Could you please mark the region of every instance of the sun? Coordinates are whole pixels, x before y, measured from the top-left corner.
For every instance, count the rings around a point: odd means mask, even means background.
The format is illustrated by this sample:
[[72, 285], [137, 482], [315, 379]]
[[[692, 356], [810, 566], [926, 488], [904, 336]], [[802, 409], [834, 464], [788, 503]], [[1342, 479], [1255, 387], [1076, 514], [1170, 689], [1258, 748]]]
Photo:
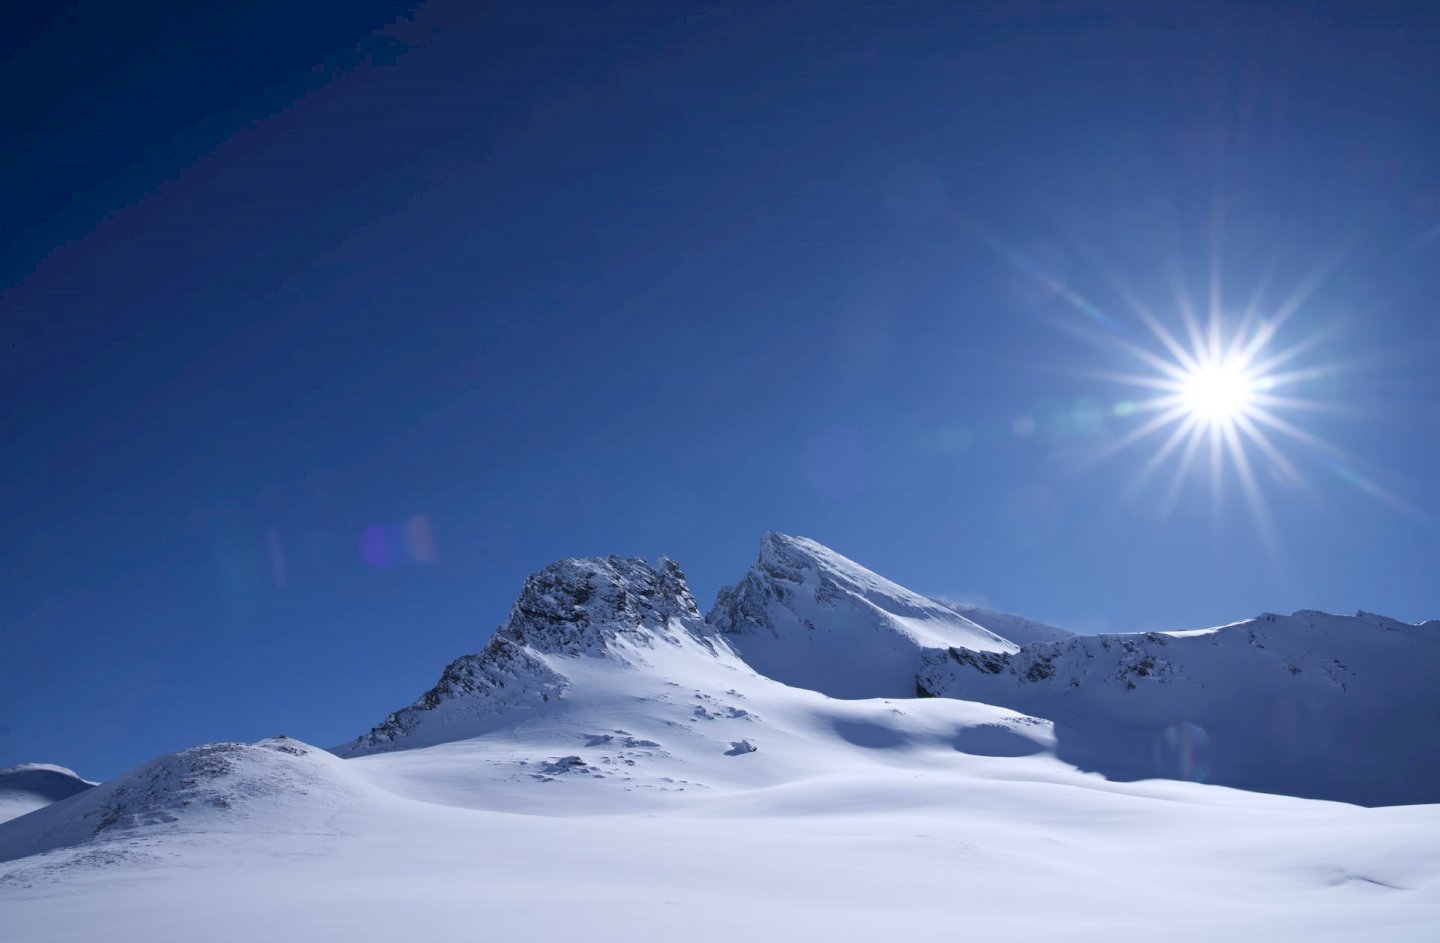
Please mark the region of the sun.
[[[1368, 473], [1362, 459], [1323, 437], [1316, 419], [1359, 414], [1356, 407], [1336, 399], [1337, 384], [1379, 362], [1375, 357], [1319, 358], [1342, 322], [1296, 315], [1325, 306], [1317, 296], [1338, 263], [1318, 264], [1286, 293], [1275, 294], [1262, 278], [1244, 304], [1229, 310], [1222, 300], [1220, 260], [1211, 258], [1207, 299], [1196, 299], [1173, 271], [1173, 295], [1165, 306], [1153, 307], [1112, 271], [1108, 280], [1126, 310], [1110, 312], [1023, 253], [986, 230], [974, 228], [976, 237], [1082, 317], [1056, 321], [1056, 325], [1096, 346], [1104, 355], [1105, 368], [1064, 366], [1060, 372], [1127, 388], [1106, 407], [1084, 399], [1086, 421], [1073, 420], [1078, 434], [1092, 436], [1093, 447], [1066, 455], [1068, 465], [1079, 473], [1132, 448], [1128, 477], [1117, 497], [1130, 503], [1169, 466], [1169, 482], [1158, 510], [1160, 519], [1168, 517], [1186, 486], [1208, 481], [1216, 514], [1234, 481], [1266, 545], [1279, 546], [1269, 504], [1270, 491], [1295, 490], [1318, 502], [1320, 498], [1292, 456], [1380, 502], [1419, 520], [1425, 515]], [[1014, 427], [1020, 436], [1035, 431], [1031, 417], [1020, 417]]]
[[1189, 415], [1203, 422], [1214, 424], [1228, 424], [1247, 413], [1253, 405], [1254, 395], [1262, 384], [1248, 374], [1244, 364], [1236, 360], [1226, 360], [1197, 366], [1190, 370], [1178, 381], [1180, 402]]
[[1101, 343], [1132, 356], [1144, 369], [1138, 372], [1086, 372], [1091, 376], [1149, 393], [1119, 400], [1112, 411], [1118, 421], [1130, 425], [1087, 458], [1088, 466], [1148, 439], [1154, 448], [1137, 466], [1122, 494], [1133, 496], [1167, 464], [1174, 467], [1162, 506], [1162, 517], [1174, 507], [1184, 483], [1192, 480], [1191, 470], [1208, 469], [1213, 493], [1219, 501], [1225, 479], [1234, 477], [1267, 544], [1276, 538], [1261, 478], [1306, 487], [1304, 479], [1278, 440], [1287, 439], [1333, 464], [1350, 463], [1341, 452], [1281, 414], [1329, 408], [1327, 404], [1295, 395], [1307, 381], [1333, 374], [1333, 365], [1297, 366], [1294, 362], [1318, 340], [1310, 336], [1284, 346], [1275, 343], [1280, 328], [1299, 305], [1296, 301], [1265, 318], [1254, 307], [1229, 318], [1215, 310], [1203, 322], [1188, 303], [1179, 307], [1180, 334], [1171, 330], [1149, 309], [1136, 303], [1134, 312], [1149, 331], [1152, 343], [1130, 332], [1112, 329]]

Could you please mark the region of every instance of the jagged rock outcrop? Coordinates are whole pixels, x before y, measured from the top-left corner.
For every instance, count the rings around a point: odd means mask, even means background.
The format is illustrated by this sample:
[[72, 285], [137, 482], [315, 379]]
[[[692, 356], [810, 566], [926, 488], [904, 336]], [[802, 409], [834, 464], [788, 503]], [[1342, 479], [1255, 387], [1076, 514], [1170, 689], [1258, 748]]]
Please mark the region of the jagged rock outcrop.
[[[1166, 659], [1164, 651], [1174, 640], [1164, 633], [1076, 637], [1061, 642], [1033, 643], [1013, 652], [976, 651], [958, 647], [925, 652], [916, 678], [918, 696], [965, 696], [956, 692], [975, 691], [982, 683], [974, 678], [995, 678], [985, 692], [988, 697], [996, 687], [1012, 683], [1018, 687], [1045, 684], [1028, 692], [1035, 697], [1053, 697], [1067, 688], [1079, 688], [1083, 683], [1119, 686], [1132, 691], [1140, 684], [1163, 682], [1186, 677], [1183, 667]], [[1061, 678], [1062, 686], [1046, 684]]]
[[644, 660], [646, 649], [689, 641], [716, 652], [714, 633], [704, 622], [677, 563], [664, 557], [654, 564], [615, 557], [560, 560], [528, 578], [508, 617], [481, 652], [456, 659], [443, 672], [439, 682], [410, 706], [395, 712], [366, 734], [336, 749], [340, 756], [352, 756], [403, 746], [417, 746], [483, 733], [487, 722], [541, 707], [563, 697], [570, 683], [565, 673], [565, 660], [585, 657], [606, 658], [625, 664]]

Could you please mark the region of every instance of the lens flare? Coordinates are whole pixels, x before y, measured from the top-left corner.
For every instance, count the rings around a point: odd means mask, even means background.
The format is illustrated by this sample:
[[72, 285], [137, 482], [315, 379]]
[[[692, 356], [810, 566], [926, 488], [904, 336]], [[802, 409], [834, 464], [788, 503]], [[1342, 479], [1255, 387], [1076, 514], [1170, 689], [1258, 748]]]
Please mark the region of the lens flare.
[[361, 557], [368, 566], [378, 569], [388, 569], [409, 565], [433, 563], [436, 559], [434, 541], [428, 514], [419, 514], [402, 521], [376, 525], [366, 528], [361, 537], [359, 547]]
[[1214, 767], [1214, 750], [1210, 736], [1204, 727], [1192, 722], [1184, 722], [1169, 726], [1156, 736], [1152, 749], [1156, 771], [1159, 775], [1199, 783], [1205, 782]]

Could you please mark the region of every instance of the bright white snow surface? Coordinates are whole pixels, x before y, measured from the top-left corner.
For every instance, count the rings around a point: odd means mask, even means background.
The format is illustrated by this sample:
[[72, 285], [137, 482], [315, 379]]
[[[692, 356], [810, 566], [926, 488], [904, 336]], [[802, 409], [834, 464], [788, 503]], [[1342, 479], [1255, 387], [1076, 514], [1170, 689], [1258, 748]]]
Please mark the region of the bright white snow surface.
[[83, 779], [69, 769], [51, 764], [27, 763], [0, 769], [0, 822], [7, 821], [89, 789], [96, 784]]
[[1114, 940], [1119, 933], [1164, 940], [1433, 940], [1440, 925], [1440, 805], [1369, 808], [1166, 780], [1114, 782], [1058, 760], [1052, 723], [998, 706], [948, 698], [835, 699], [757, 674], [698, 613], [676, 566], [610, 559], [564, 561], [531, 578], [507, 621], [483, 652], [456, 661], [432, 691], [334, 755], [289, 739], [196, 747], [146, 763], [129, 774], [0, 826], [0, 930], [6, 940], [271, 941], [423, 939], [645, 941], [980, 939]]

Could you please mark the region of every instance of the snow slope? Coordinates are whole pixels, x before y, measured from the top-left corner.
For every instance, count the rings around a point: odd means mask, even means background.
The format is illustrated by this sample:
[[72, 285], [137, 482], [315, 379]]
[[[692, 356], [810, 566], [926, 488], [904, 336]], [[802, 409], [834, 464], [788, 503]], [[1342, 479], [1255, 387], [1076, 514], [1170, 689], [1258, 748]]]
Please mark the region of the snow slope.
[[1093, 636], [1029, 645], [1014, 653], [958, 649], [927, 653], [918, 681], [924, 693], [1001, 705], [1055, 721], [1059, 757], [1117, 780], [1163, 776], [1214, 782], [1249, 789], [1375, 805], [1440, 801], [1440, 740], [1434, 727], [1440, 715], [1440, 622], [1410, 625], [1362, 612], [1352, 618], [1304, 610], [1288, 616], [1271, 615], [1210, 630]]
[[[768, 677], [840, 698], [913, 697], [922, 649], [958, 646], [980, 651], [1013, 652], [1021, 642], [1068, 635], [1060, 630], [986, 610], [966, 609], [924, 597], [888, 580], [812, 540], [770, 532], [763, 537], [758, 559], [740, 583], [722, 590], [707, 617], [750, 665]], [[997, 633], [998, 627], [1018, 633], [1012, 640]]]
[[69, 769], [49, 764], [29, 763], [0, 769], [0, 822], [8, 821], [90, 788], [96, 784], [83, 779]]
[[[798, 770], [767, 786], [692, 789], [642, 797], [613, 790], [609, 781], [571, 772], [519, 783], [484, 778], [479, 749], [462, 765], [441, 746], [380, 753], [327, 766], [280, 754], [281, 768], [257, 746], [226, 753], [238, 766], [223, 779], [234, 787], [265, 783], [274, 795], [170, 811], [179, 821], [137, 820], [84, 842], [0, 863], [0, 917], [7, 938], [36, 943], [78, 943], [101, 934], [115, 941], [387, 941], [422, 938], [517, 940], [578, 937], [599, 943], [680, 939], [708, 943], [748, 938], [872, 941], [961, 932], [972, 939], [1110, 941], [1125, 935], [1172, 940], [1429, 941], [1440, 924], [1440, 807], [1418, 806], [1371, 809], [1169, 781], [1114, 783], [1075, 771], [1042, 752], [1014, 758], [964, 754], [934, 735], [963, 703], [940, 699], [909, 704], [899, 716], [882, 702], [837, 702], [854, 722], [875, 725], [865, 746], [812, 730], [782, 750], [771, 743], [726, 763], [772, 762]], [[544, 797], [544, 814], [519, 814], [506, 808], [521, 789]], [[9, 848], [21, 820], [0, 828], [0, 848]], [[422, 800], [407, 788], [421, 782], [436, 795]], [[159, 795], [144, 808], [171, 808]]]

